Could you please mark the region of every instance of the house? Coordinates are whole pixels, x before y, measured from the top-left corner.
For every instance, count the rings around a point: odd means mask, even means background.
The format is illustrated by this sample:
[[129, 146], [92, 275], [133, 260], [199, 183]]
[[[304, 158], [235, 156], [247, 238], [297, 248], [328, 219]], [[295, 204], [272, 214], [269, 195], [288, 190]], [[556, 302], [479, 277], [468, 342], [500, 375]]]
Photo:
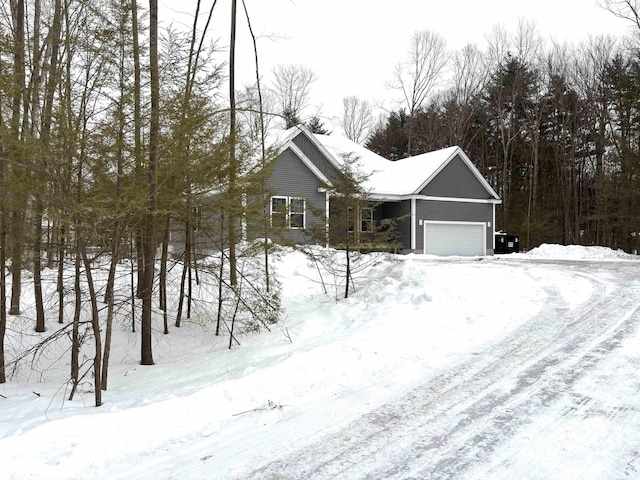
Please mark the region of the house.
[[268, 183], [271, 191], [270, 213], [272, 219], [277, 218], [286, 229], [289, 240], [301, 243], [308, 241], [306, 233], [313, 225], [324, 227], [328, 233], [331, 226], [331, 196], [327, 187], [335, 182], [346, 157], [357, 158], [359, 166], [368, 176], [363, 186], [376, 205], [375, 209], [358, 212], [360, 217], [353, 228], [363, 232], [371, 228], [371, 224], [386, 218], [396, 218], [401, 252], [425, 253], [439, 255], [490, 255], [494, 252], [495, 206], [501, 203], [499, 197], [459, 147], [452, 147], [396, 161], [390, 161], [343, 137], [313, 134], [306, 127], [295, 127], [278, 134], [279, 153]]

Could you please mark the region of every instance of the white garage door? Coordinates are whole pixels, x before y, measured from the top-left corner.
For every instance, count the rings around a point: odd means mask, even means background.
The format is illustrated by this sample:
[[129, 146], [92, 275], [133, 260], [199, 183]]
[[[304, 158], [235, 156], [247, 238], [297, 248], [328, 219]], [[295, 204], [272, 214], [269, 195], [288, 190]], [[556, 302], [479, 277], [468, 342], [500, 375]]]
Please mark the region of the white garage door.
[[449, 222], [430, 222], [424, 222], [424, 252], [428, 254], [439, 255], [445, 256], [450, 255], [473, 256], [486, 254], [486, 238], [485, 233], [486, 227], [485, 223]]

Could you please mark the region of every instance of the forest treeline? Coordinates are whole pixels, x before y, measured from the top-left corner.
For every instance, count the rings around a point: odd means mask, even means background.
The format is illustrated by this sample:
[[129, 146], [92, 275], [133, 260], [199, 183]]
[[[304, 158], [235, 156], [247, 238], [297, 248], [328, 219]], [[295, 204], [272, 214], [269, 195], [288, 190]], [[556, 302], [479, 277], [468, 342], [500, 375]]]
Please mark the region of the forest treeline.
[[[640, 62], [636, 40], [605, 36], [591, 37], [578, 45], [543, 42], [533, 25], [523, 22], [513, 33], [497, 28], [488, 37], [487, 50], [469, 46], [447, 58], [448, 70], [439, 73], [440, 88], [422, 103], [415, 104], [416, 95], [410, 96], [374, 128], [366, 143], [367, 147], [385, 157], [394, 160], [454, 145], [461, 146], [502, 199], [502, 205], [498, 206], [496, 224], [499, 229], [520, 235], [522, 248], [532, 248], [542, 243], [601, 245], [632, 252], [640, 249]], [[413, 94], [417, 89], [419, 77], [415, 76], [403, 86]], [[425, 69], [413, 56], [412, 65]]]
[[[263, 215], [265, 174], [271, 153], [265, 145], [257, 60], [254, 94], [235, 97], [233, 47], [223, 52], [207, 32], [218, 2], [193, 2], [192, 25], [182, 30], [159, 28], [157, 0], [141, 5], [136, 1], [11, 0], [0, 5], [0, 266], [0, 384], [26, 355], [41, 352], [47, 342], [68, 342], [71, 396], [83, 376], [95, 380], [96, 405], [101, 404], [100, 391], [106, 389], [110, 343], [113, 328], [129, 328], [140, 335], [141, 364], [153, 365], [152, 336], [190, 317], [193, 286], [201, 280], [198, 270], [206, 267], [216, 279], [217, 300], [207, 299], [216, 334], [225, 328], [231, 346], [237, 343], [236, 329], [264, 329], [280, 315], [277, 282], [270, 277], [269, 242], [263, 242], [262, 275], [244, 273], [240, 261], [241, 222]], [[19, 350], [15, 341], [7, 362], [5, 343], [8, 327], [15, 340], [26, 316], [31, 331], [39, 332], [41, 343]], [[195, 242], [201, 240], [220, 253], [216, 264], [205, 266], [196, 254]], [[230, 44], [235, 44], [235, 22], [251, 20], [243, 2], [232, 1]], [[168, 298], [167, 278], [169, 270], [180, 271], [178, 298]], [[43, 273], [56, 284], [55, 295], [48, 295]], [[80, 353], [87, 348], [92, 361], [83, 367]], [[242, 327], [233, 322], [245, 317]]]

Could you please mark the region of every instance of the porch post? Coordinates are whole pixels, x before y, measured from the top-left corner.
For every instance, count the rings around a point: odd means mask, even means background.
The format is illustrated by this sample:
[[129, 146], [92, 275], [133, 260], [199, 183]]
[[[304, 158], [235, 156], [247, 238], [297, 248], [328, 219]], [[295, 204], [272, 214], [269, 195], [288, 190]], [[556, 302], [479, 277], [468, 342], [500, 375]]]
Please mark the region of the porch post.
[[326, 243], [325, 247], [329, 249], [329, 230], [330, 226], [329, 221], [329, 211], [330, 195], [328, 191], [325, 191], [325, 243]]
[[411, 223], [410, 227], [411, 231], [411, 250], [414, 251], [416, 250], [416, 228], [417, 230], [416, 221], [417, 212], [416, 203], [416, 199], [411, 197]]
[[492, 228], [491, 236], [492, 240], [492, 249], [494, 253], [495, 251], [495, 242], [496, 222], [496, 215], [495, 208], [496, 204], [492, 203], [493, 218], [492, 221], [493, 221]]

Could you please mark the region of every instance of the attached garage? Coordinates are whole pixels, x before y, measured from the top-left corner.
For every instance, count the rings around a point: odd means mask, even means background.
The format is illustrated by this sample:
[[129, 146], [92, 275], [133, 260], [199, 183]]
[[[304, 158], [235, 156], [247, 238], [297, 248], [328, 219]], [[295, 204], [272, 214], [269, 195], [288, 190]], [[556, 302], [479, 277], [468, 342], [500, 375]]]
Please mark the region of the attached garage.
[[424, 231], [424, 253], [428, 254], [446, 256], [458, 255], [463, 256], [480, 256], [486, 254], [486, 224], [483, 222], [455, 222], [433, 221], [424, 221], [423, 225]]

